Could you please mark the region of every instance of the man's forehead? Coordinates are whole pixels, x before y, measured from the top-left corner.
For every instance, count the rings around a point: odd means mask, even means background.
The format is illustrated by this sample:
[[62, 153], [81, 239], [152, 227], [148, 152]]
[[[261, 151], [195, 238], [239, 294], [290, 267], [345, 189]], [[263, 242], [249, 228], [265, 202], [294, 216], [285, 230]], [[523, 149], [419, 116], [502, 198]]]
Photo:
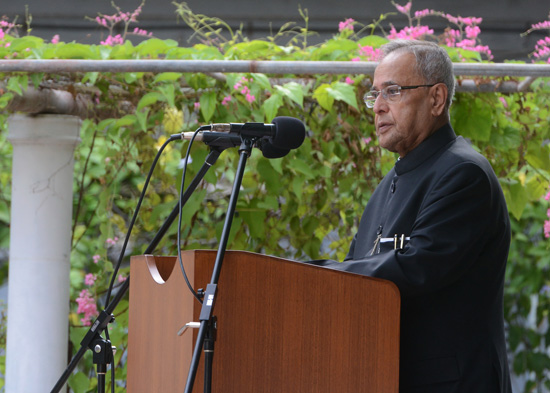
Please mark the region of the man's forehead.
[[374, 73], [373, 86], [382, 87], [394, 84], [400, 84], [401, 82], [415, 77], [416, 73], [414, 66], [415, 59], [413, 53], [403, 52], [399, 52], [397, 53], [392, 53], [385, 57], [376, 68]]

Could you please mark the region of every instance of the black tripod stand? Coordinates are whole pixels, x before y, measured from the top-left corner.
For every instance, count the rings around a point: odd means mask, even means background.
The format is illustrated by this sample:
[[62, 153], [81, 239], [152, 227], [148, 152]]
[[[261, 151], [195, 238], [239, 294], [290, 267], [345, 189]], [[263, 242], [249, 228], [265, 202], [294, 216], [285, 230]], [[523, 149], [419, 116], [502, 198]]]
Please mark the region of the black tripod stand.
[[224, 257], [241, 185], [247, 160], [251, 153], [253, 142], [251, 138], [244, 138], [240, 148], [240, 158], [235, 178], [218, 250], [210, 282], [207, 286], [200, 315], [200, 325], [186, 384], [185, 393], [191, 393], [196, 375], [202, 348], [205, 347], [205, 376], [204, 393], [211, 393], [211, 388], [212, 364], [214, 352], [213, 337], [215, 337], [215, 320], [213, 321], [212, 313], [216, 297], [217, 285], [221, 271], [223, 259]]

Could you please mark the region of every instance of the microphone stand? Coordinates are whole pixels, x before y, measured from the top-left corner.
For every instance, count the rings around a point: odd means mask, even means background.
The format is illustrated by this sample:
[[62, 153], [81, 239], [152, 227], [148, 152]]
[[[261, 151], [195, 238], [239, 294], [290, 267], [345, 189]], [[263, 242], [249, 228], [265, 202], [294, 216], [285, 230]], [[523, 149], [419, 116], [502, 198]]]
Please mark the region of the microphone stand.
[[[112, 321], [114, 321], [113, 311], [125, 295], [129, 288], [130, 278], [129, 275], [122, 286], [113, 297], [113, 299], [99, 315], [81, 342], [81, 346], [51, 391], [51, 393], [58, 393], [63, 387], [81, 359], [89, 348], [94, 352], [93, 361], [97, 365], [98, 383], [98, 392], [101, 393], [105, 392], [105, 378], [106, 366], [112, 362], [113, 358], [111, 343], [101, 337], [101, 334]], [[229, 146], [221, 147], [216, 146], [212, 147], [204, 163], [187, 188], [185, 192], [151, 242], [145, 251], [145, 254], [151, 254], [165, 234], [179, 213], [179, 204], [183, 207], [207, 172], [214, 164], [222, 152]]]
[[227, 211], [224, 225], [216, 258], [210, 282], [207, 286], [204, 296], [200, 317], [200, 324], [185, 389], [185, 393], [192, 393], [194, 383], [200, 358], [201, 350], [204, 344], [205, 356], [204, 370], [205, 380], [204, 391], [209, 393], [211, 388], [212, 364], [214, 348], [212, 337], [215, 337], [216, 321], [212, 314], [219, 277], [232, 223], [247, 160], [251, 153], [253, 145], [253, 139], [242, 137], [242, 143], [239, 150], [240, 154], [240, 158]]

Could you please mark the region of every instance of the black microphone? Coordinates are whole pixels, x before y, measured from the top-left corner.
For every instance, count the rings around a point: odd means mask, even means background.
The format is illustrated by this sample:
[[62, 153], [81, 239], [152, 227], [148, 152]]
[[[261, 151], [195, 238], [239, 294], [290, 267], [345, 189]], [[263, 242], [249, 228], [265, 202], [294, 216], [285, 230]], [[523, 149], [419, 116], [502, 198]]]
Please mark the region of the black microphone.
[[261, 150], [264, 157], [269, 159], [276, 158], [280, 158], [286, 156], [290, 151], [290, 149], [277, 148], [267, 139], [262, 139], [258, 142], [259, 146], [257, 147]]
[[236, 133], [244, 137], [268, 137], [273, 146], [280, 149], [294, 149], [300, 146], [303, 142], [305, 138], [305, 125], [299, 120], [293, 117], [281, 116], [273, 119], [273, 123], [222, 123], [212, 124], [204, 127], [213, 132], [219, 132]]
[[[257, 138], [256, 145], [260, 148], [265, 158], [279, 158], [288, 154], [290, 150], [300, 146], [305, 138], [305, 126], [300, 120], [290, 117], [281, 116], [274, 119], [272, 124], [256, 123], [220, 123], [202, 126], [200, 127], [200, 131], [196, 134], [195, 139], [201, 141], [210, 146], [214, 146], [226, 148], [240, 146], [244, 137]], [[183, 132], [179, 134], [172, 135], [172, 138], [177, 139], [191, 140], [195, 133], [191, 132]]]

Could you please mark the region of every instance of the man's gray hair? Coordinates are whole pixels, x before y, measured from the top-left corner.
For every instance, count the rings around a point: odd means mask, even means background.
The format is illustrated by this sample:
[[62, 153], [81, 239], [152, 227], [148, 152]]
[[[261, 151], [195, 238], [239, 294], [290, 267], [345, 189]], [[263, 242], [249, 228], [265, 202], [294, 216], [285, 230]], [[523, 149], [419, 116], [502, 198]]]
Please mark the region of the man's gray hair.
[[448, 91], [448, 95], [446, 103], [446, 109], [450, 107], [455, 91], [455, 79], [453, 71], [453, 64], [449, 56], [445, 50], [435, 43], [427, 41], [407, 40], [400, 39], [393, 40], [381, 47], [382, 51], [382, 59], [393, 52], [402, 52], [415, 54], [416, 62], [416, 70], [420, 76], [424, 78], [425, 83], [429, 84], [443, 82], [447, 87]]

